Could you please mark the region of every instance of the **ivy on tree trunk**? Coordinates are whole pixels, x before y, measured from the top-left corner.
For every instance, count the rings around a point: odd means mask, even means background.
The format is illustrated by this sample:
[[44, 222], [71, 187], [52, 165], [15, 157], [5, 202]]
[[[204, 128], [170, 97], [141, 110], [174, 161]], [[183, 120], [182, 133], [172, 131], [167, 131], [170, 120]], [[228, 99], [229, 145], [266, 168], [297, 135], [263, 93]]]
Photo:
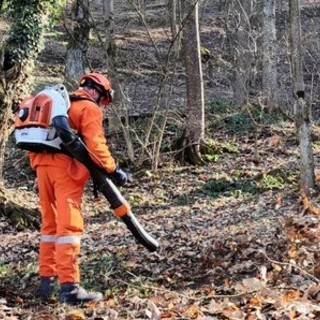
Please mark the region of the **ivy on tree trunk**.
[[34, 62], [42, 48], [42, 40], [44, 28], [48, 20], [49, 4], [55, 4], [53, 0], [12, 0], [7, 2], [8, 6], [8, 14], [12, 21], [8, 39], [5, 44], [0, 50], [0, 186], [1, 198], [5, 199], [5, 205], [1, 206], [1, 213], [10, 218], [14, 216], [17, 220], [16, 212], [24, 213], [14, 202], [10, 200], [10, 195], [4, 184], [3, 173], [5, 154], [8, 139], [13, 130], [14, 118], [14, 110], [17, 104], [27, 95], [32, 77]]

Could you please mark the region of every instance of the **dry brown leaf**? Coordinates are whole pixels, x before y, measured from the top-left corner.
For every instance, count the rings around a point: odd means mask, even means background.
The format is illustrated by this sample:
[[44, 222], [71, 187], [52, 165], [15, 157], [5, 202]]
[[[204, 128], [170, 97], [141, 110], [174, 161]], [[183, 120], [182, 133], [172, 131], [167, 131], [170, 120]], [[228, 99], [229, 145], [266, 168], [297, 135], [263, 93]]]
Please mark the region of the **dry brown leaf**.
[[117, 304], [116, 303], [115, 299], [111, 298], [106, 301], [108, 302], [106, 302], [108, 307], [111, 308], [115, 308]]
[[305, 209], [308, 209], [310, 205], [310, 200], [308, 196], [304, 194], [302, 194], [301, 199]]
[[162, 313], [161, 318], [162, 319], [176, 319], [175, 315], [172, 313], [167, 311], [167, 312]]
[[295, 259], [298, 255], [298, 251], [296, 246], [291, 246], [291, 247], [288, 252], [288, 257], [291, 259]]
[[312, 205], [310, 198], [310, 197], [305, 194], [302, 194], [301, 199], [302, 202], [305, 210], [314, 215], [320, 215], [320, 209]]
[[306, 297], [309, 298], [316, 300], [318, 302], [320, 302], [320, 285], [316, 285], [318, 286], [313, 286], [308, 289], [306, 293]]
[[308, 209], [308, 212], [311, 214], [316, 215], [320, 215], [320, 209], [314, 206], [310, 206]]
[[[34, 314], [32, 320], [57, 320], [58, 318], [54, 315], [49, 312], [41, 312], [37, 314]], [[0, 318], [1, 320], [1, 316]]]
[[174, 304], [170, 302], [168, 305], [168, 309], [172, 309], [176, 306]]
[[65, 320], [85, 320], [86, 318], [83, 312], [78, 310], [74, 310], [70, 312], [66, 315], [66, 316]]
[[166, 299], [166, 297], [162, 295], [157, 295], [155, 296], [150, 298], [151, 301], [157, 305], [163, 306], [165, 305], [167, 300], [171, 298]]
[[262, 318], [257, 318], [257, 316], [253, 314], [251, 314], [247, 316], [246, 319], [247, 320], [255, 320], [260, 319]]
[[320, 262], [317, 261], [315, 264], [314, 269], [314, 276], [318, 278], [320, 278]]
[[278, 147], [282, 145], [283, 141], [282, 137], [276, 134], [269, 138], [268, 147], [272, 149], [278, 148]]
[[24, 303], [24, 300], [20, 297], [16, 297], [15, 301], [16, 299], [16, 303], [20, 304]]
[[277, 196], [275, 200], [275, 208], [278, 209], [282, 206], [283, 202], [283, 198], [281, 196]]
[[185, 316], [189, 319], [198, 319], [199, 316], [202, 316], [202, 313], [198, 306], [194, 305], [192, 305], [182, 314]]
[[262, 306], [263, 300], [262, 301], [261, 297], [257, 296], [258, 297], [252, 297], [250, 300], [250, 305], [253, 306], [255, 307], [253, 308], [260, 308]]
[[239, 292], [247, 292], [256, 291], [260, 290], [265, 287], [265, 283], [259, 279], [257, 278], [248, 278], [242, 280], [241, 283], [237, 283], [235, 286], [236, 290]]
[[239, 308], [234, 305], [229, 307], [224, 308], [222, 312], [224, 316], [231, 320], [243, 320], [245, 317], [245, 313], [240, 310]]
[[293, 291], [291, 291], [287, 293], [283, 296], [283, 301], [287, 303], [291, 302], [298, 299], [300, 296], [300, 292], [297, 290]]
[[282, 271], [282, 267], [280, 265], [273, 263], [271, 264], [275, 271], [280, 272]]

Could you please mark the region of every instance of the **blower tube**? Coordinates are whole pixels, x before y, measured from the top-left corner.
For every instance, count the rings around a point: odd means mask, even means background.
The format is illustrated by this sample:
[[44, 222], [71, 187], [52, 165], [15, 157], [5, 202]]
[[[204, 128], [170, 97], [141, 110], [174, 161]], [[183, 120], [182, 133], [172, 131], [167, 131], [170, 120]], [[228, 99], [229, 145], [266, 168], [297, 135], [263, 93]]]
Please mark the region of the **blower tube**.
[[54, 127], [56, 130], [58, 135], [62, 141], [62, 148], [73, 157], [86, 166], [90, 173], [93, 180], [101, 192], [107, 200], [117, 216], [122, 219], [122, 220], [140, 244], [141, 244], [151, 252], [153, 252], [157, 250], [159, 246], [158, 242], [148, 234], [140, 224], [132, 212], [129, 205], [123, 197], [120, 192], [109, 177], [107, 173], [92, 160], [86, 147], [79, 137], [72, 132], [69, 123], [67, 116], [55, 116], [52, 121]]

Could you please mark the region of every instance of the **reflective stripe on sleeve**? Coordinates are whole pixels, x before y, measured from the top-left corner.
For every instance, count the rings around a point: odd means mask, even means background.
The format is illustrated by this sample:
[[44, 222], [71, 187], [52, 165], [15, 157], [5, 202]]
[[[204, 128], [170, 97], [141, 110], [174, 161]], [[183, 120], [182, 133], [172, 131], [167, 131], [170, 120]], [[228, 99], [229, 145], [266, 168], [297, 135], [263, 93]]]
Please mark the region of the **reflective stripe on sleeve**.
[[80, 245], [81, 237], [77, 236], [61, 236], [63, 237], [58, 237], [56, 241], [57, 244], [65, 244]]
[[55, 237], [57, 236], [51, 235], [41, 235], [40, 241], [44, 243], [55, 243], [57, 238]]

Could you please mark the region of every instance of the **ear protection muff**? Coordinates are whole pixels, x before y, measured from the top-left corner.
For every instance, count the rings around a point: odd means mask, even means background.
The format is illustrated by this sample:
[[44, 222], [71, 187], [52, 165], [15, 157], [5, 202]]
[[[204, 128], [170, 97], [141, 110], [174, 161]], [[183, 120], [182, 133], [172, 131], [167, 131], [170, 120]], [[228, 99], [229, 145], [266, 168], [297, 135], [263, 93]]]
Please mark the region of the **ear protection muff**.
[[106, 106], [107, 106], [113, 101], [114, 91], [114, 90], [110, 89], [112, 90], [105, 91], [103, 95], [102, 94], [102, 98], [100, 104]]

